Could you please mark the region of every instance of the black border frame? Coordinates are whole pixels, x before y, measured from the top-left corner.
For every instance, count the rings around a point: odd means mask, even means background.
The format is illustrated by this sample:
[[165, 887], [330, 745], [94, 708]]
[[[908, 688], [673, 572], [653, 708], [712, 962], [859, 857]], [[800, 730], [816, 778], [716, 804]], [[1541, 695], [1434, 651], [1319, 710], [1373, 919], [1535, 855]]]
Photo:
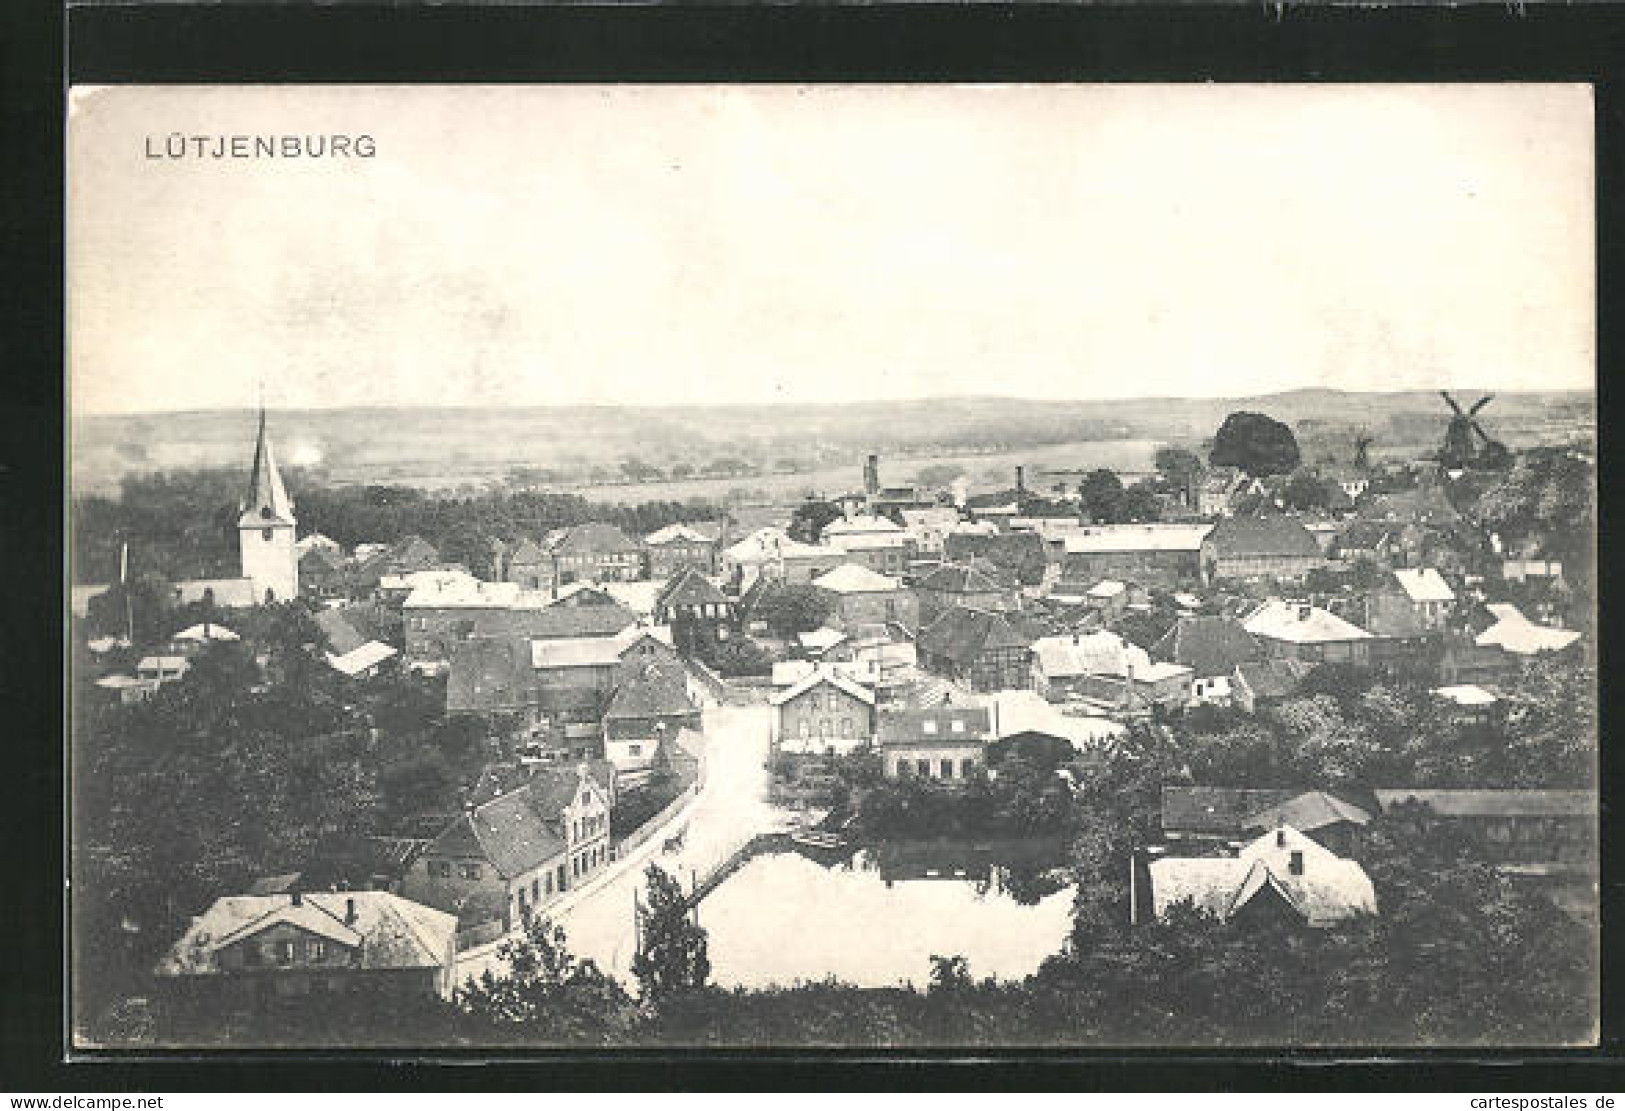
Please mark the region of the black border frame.
[[[1365, 9], [1237, 4], [816, 6], [460, 7], [220, 3], [216, 5], [79, 6], [0, 38], [0, 62], [13, 164], [43, 168], [43, 180], [5, 173], [12, 294], [2, 300], [12, 341], [0, 427], [0, 498], [5, 564], [48, 586], [14, 591], [13, 651], [0, 656], [0, 692], [17, 695], [10, 725], [28, 755], [7, 779], [22, 804], [0, 809], [16, 869], [0, 886], [10, 944], [0, 948], [0, 1083], [19, 1091], [197, 1091], [320, 1087], [328, 1092], [455, 1088], [1178, 1090], [1619, 1090], [1622, 1040], [1613, 1003], [1625, 947], [1603, 945], [1603, 1045], [1597, 1050], [1544, 1053], [1403, 1050], [1393, 1054], [972, 1051], [974, 1057], [922, 1051], [544, 1053], [528, 1066], [502, 1055], [482, 1056], [490, 1067], [452, 1072], [411, 1051], [385, 1065], [376, 1054], [169, 1054], [62, 1062], [62, 921], [47, 911], [61, 905], [61, 601], [63, 497], [61, 150], [66, 86], [70, 83], [757, 81], [1588, 81], [1596, 87], [1600, 539], [1621, 493], [1609, 486], [1609, 371], [1619, 350], [1625, 134], [1625, 8], [1602, 4]], [[1607, 939], [1621, 889], [1605, 800], [1603, 929]], [[1603, 685], [1603, 799], [1611, 799], [1621, 763], [1606, 745], [1614, 697]], [[1600, 629], [1609, 630], [1610, 592], [1604, 585]], [[1600, 655], [1604, 675], [1614, 634], [1605, 631]], [[18, 127], [19, 105], [38, 117]]]

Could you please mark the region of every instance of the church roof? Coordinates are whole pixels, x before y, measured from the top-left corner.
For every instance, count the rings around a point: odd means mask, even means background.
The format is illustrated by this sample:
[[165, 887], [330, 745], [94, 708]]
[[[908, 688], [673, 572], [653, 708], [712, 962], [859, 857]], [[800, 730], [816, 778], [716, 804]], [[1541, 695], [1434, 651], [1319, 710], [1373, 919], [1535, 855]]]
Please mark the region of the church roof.
[[271, 443], [266, 431], [264, 409], [260, 413], [254, 460], [247, 495], [241, 507], [240, 527], [262, 527], [274, 525], [294, 525], [293, 504], [287, 493], [275, 461]]

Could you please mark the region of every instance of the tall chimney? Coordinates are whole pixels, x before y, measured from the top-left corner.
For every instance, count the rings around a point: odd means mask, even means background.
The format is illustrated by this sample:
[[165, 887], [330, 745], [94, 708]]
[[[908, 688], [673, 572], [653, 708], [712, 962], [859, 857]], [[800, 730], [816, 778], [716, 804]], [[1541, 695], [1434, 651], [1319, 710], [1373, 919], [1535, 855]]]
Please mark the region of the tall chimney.
[[1016, 465], [1015, 470], [1015, 477], [1016, 493], [1020, 496], [1025, 494], [1024, 465]]
[[871, 453], [867, 457], [864, 470], [864, 485], [865, 493], [871, 497], [879, 493], [879, 478], [878, 474], [879, 458], [878, 454]]

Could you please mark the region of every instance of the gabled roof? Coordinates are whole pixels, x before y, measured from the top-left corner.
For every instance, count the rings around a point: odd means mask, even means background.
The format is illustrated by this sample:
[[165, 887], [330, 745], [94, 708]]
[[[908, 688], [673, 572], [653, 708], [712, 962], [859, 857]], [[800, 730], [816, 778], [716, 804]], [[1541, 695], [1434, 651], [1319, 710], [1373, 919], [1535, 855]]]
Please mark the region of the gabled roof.
[[605, 720], [691, 715], [698, 711], [689, 694], [686, 670], [680, 662], [639, 661], [635, 666], [622, 665], [618, 685], [605, 711]]
[[1033, 643], [1032, 648], [1045, 675], [1050, 678], [1095, 675], [1125, 676], [1131, 668], [1138, 677], [1151, 671], [1151, 661], [1145, 651], [1125, 641], [1122, 637], [1108, 631], [1097, 631], [1093, 633], [1043, 637]]
[[996, 565], [979, 556], [973, 556], [967, 561], [942, 564], [925, 577], [920, 584], [923, 589], [951, 593], [996, 593], [1010, 589], [1005, 575]]
[[459, 571], [408, 576], [409, 584], [415, 581], [410, 593], [402, 604], [405, 609], [471, 608], [513, 608], [520, 598], [520, 584], [507, 582], [485, 582]]
[[1476, 645], [1483, 647], [1498, 647], [1513, 654], [1527, 656], [1564, 650], [1579, 640], [1581, 635], [1578, 631], [1552, 628], [1529, 621], [1514, 604], [1491, 603], [1486, 607], [1495, 621], [1475, 638]]
[[770, 700], [771, 704], [777, 706], [783, 705], [821, 686], [828, 685], [871, 706], [875, 704], [875, 696], [873, 692], [851, 681], [832, 669], [816, 668], [812, 673], [788, 689], [773, 696]]
[[1391, 573], [1411, 601], [1419, 603], [1428, 602], [1449, 602], [1455, 600], [1455, 595], [1438, 571], [1432, 568], [1421, 568], [1417, 569], [1396, 569]]
[[854, 517], [835, 520], [824, 527], [822, 535], [826, 542], [833, 536], [882, 535], [900, 535], [905, 531], [889, 518], [871, 515], [859, 515]]
[[902, 589], [901, 581], [878, 573], [867, 567], [851, 563], [843, 564], [813, 580], [812, 585], [834, 593], [845, 594], [894, 592]]
[[699, 605], [730, 605], [730, 599], [713, 583], [695, 568], [686, 565], [670, 578], [660, 592], [656, 600], [655, 608], [670, 607], [683, 607]]
[[1372, 819], [1368, 812], [1323, 791], [1304, 792], [1288, 801], [1266, 807], [1245, 820], [1245, 828], [1252, 830], [1266, 830], [1285, 825], [1309, 834], [1327, 826], [1345, 822], [1365, 826]]
[[[290, 893], [229, 896], [217, 899], [203, 915], [198, 916], [156, 967], [157, 974], [168, 976], [219, 973], [217, 955], [223, 947], [254, 936], [283, 922], [360, 952], [362, 969], [439, 968], [450, 958], [458, 919], [384, 891], [305, 892], [296, 906]], [[353, 906], [354, 922], [346, 921]]]
[[1263, 653], [1259, 644], [1240, 622], [1232, 618], [1220, 616], [1182, 616], [1151, 649], [1155, 657], [1190, 667], [1197, 677], [1205, 678], [1230, 675], [1238, 663], [1258, 659]]
[[347, 676], [356, 676], [397, 655], [397, 650], [390, 645], [377, 641], [371, 641], [347, 653], [341, 654], [327, 653], [327, 661], [334, 669]]
[[603, 522], [589, 522], [565, 530], [563, 534], [551, 548], [556, 555], [600, 555], [621, 553], [637, 549], [638, 545], [616, 526]]
[[324, 546], [313, 546], [302, 551], [298, 558], [301, 574], [306, 575], [323, 572], [337, 573], [346, 569], [347, 561], [341, 551]]
[[646, 637], [652, 637], [661, 644], [670, 645], [669, 631], [662, 627], [629, 625], [611, 636], [536, 638], [530, 641], [530, 665], [537, 670], [570, 667], [609, 666], [617, 665], [628, 650]]
[[943, 612], [918, 634], [918, 642], [920, 649], [929, 655], [939, 656], [960, 664], [967, 664], [984, 652], [1006, 648], [1030, 649], [1040, 632], [1018, 615], [999, 613], [957, 605]]
[[323, 609], [314, 616], [314, 621], [326, 638], [333, 652], [342, 655], [356, 650], [374, 638], [365, 634], [354, 619], [344, 609]]
[[523, 787], [476, 806], [456, 819], [434, 842], [429, 851], [438, 855], [484, 857], [504, 879], [513, 879], [531, 871], [566, 850], [566, 843], [562, 830], [557, 827], [559, 815], [556, 809], [547, 811], [537, 806], [528, 783]]
[[171, 639], [177, 641], [204, 643], [212, 641], [237, 641], [241, 639], [237, 633], [222, 625], [210, 623], [200, 623], [188, 627], [174, 634]]
[[825, 651], [846, 639], [846, 634], [838, 630], [827, 627], [822, 627], [808, 632], [798, 633], [798, 640], [802, 647], [811, 651]]
[[1323, 609], [1305, 604], [1291, 603], [1276, 599], [1265, 603], [1244, 620], [1243, 627], [1254, 636], [1294, 643], [1324, 643], [1370, 639], [1370, 633]]
[[1314, 536], [1296, 517], [1278, 515], [1228, 517], [1218, 522], [1207, 535], [1205, 540], [1220, 558], [1253, 557], [1320, 557], [1321, 550]]
[[[1242, 849], [1236, 858], [1163, 858], [1150, 864], [1154, 911], [1160, 916], [1186, 900], [1224, 922], [1230, 918], [1266, 889], [1277, 894], [1312, 926], [1331, 925], [1356, 915], [1376, 913], [1375, 892], [1370, 880], [1359, 864], [1336, 856], [1290, 826], [1279, 826]], [[1295, 853], [1302, 871], [1295, 875], [1290, 865]]]
[[255, 451], [248, 489], [240, 508], [239, 527], [260, 527], [272, 525], [295, 525], [293, 502], [287, 493], [275, 461], [271, 442], [266, 431], [265, 410], [260, 409]]
[[1309, 665], [1301, 661], [1286, 659], [1270, 659], [1266, 660], [1245, 661], [1237, 665], [1234, 674], [1256, 698], [1276, 699], [1289, 697], [1296, 692], [1311, 669]]
[[644, 543], [651, 546], [658, 546], [674, 543], [699, 544], [709, 544], [717, 542], [721, 531], [713, 527], [704, 529], [700, 526], [678, 523], [666, 526], [644, 537]]

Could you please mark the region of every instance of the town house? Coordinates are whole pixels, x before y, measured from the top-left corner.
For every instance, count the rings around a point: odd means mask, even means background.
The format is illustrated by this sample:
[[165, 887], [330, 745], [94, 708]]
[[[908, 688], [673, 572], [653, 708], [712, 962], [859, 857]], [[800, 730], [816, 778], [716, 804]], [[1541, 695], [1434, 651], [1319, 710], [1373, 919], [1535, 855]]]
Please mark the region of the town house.
[[797, 753], [848, 752], [868, 745], [875, 731], [875, 693], [829, 667], [817, 666], [803, 679], [771, 699], [775, 715], [776, 742], [780, 750]]
[[1145, 651], [1111, 632], [1101, 631], [1092, 633], [1040, 638], [1033, 645], [1035, 682], [1039, 693], [1049, 701], [1058, 702], [1074, 698], [1090, 699], [1124, 711], [1156, 705], [1183, 706], [1190, 700], [1191, 669], [1177, 664], [1154, 662]]
[[1269, 657], [1294, 659], [1307, 664], [1334, 663], [1367, 666], [1371, 663], [1371, 633], [1323, 609], [1301, 602], [1290, 602], [1277, 599], [1266, 602], [1243, 621], [1243, 626], [1261, 645]]
[[997, 565], [979, 557], [972, 557], [963, 563], [945, 563], [934, 569], [921, 580], [916, 589], [919, 600], [921, 624], [928, 624], [945, 612], [958, 605], [986, 611], [1018, 610], [1020, 601], [1018, 587]]
[[602, 522], [590, 522], [564, 530], [554, 538], [550, 546], [555, 581], [559, 586], [583, 580], [613, 582], [632, 581], [646, 577], [642, 547], [614, 525]]
[[647, 556], [650, 577], [659, 580], [669, 579], [684, 567], [691, 567], [707, 575], [716, 574], [719, 548], [722, 532], [718, 526], [674, 524], [647, 535], [643, 542]]
[[402, 896], [456, 915], [462, 929], [500, 920], [505, 931], [514, 928], [602, 869], [610, 859], [610, 790], [584, 763], [574, 768], [539, 768], [522, 787], [470, 808], [444, 828], [413, 862], [402, 881]]
[[929, 709], [888, 711], [880, 716], [877, 737], [887, 778], [915, 777], [949, 783], [961, 783], [979, 773], [986, 765], [986, 747], [992, 737], [990, 711], [986, 708], [945, 705]]
[[306, 1005], [323, 999], [364, 992], [375, 999], [449, 998], [454, 988], [457, 918], [385, 891], [303, 892], [296, 888], [278, 894], [226, 896], [215, 901], [165, 954], [155, 969], [162, 990], [179, 997], [235, 1012], [261, 1011], [285, 1002]]
[[1149, 865], [1153, 913], [1165, 919], [1173, 909], [1185, 903], [1223, 922], [1242, 924], [1281, 921], [1317, 928], [1334, 926], [1358, 916], [1377, 913], [1375, 891], [1368, 875], [1356, 861], [1343, 859], [1290, 826], [1281, 824], [1241, 849], [1235, 857], [1159, 858]]
[[1035, 623], [1020, 614], [991, 612], [960, 606], [944, 612], [920, 632], [916, 644], [920, 665], [947, 679], [984, 692], [1011, 689], [1029, 689], [1033, 686], [1032, 645], [1042, 633]]
[[1278, 515], [1228, 517], [1218, 522], [1202, 539], [1200, 550], [1201, 580], [1206, 584], [1226, 580], [1300, 580], [1312, 570], [1326, 565], [1322, 549], [1315, 537], [1298, 518]]
[[1061, 579], [1069, 583], [1091, 584], [1104, 579], [1114, 579], [1170, 588], [1195, 583], [1200, 578], [1200, 556], [1203, 539], [1213, 525], [1095, 525], [1082, 532], [1065, 537]]
[[840, 630], [850, 631], [861, 626], [894, 622], [911, 631], [918, 627], [920, 615], [918, 599], [900, 580], [880, 574], [863, 565], [846, 563], [814, 580], [812, 585], [827, 595], [832, 601], [831, 624]]

